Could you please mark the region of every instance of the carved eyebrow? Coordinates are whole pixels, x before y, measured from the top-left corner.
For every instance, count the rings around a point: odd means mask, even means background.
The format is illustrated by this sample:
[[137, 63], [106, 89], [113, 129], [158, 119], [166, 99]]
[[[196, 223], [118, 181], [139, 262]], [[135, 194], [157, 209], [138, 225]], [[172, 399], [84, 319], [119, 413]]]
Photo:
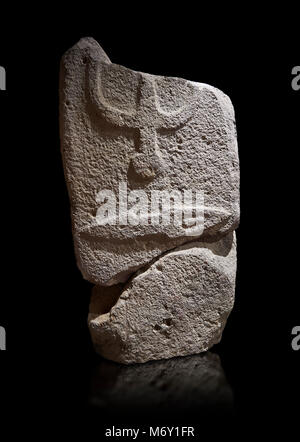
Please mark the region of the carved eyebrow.
[[160, 106], [157, 90], [157, 85], [150, 75], [139, 73], [138, 98], [138, 103], [137, 108], [134, 112], [129, 112], [111, 105], [107, 101], [104, 96], [101, 80], [100, 63], [96, 60], [91, 60], [87, 67], [87, 79], [89, 96], [92, 104], [96, 111], [101, 113], [105, 120], [114, 125], [121, 127], [126, 127], [135, 128], [139, 126], [138, 121], [143, 109], [143, 100], [144, 102], [153, 96], [154, 100], [152, 104], [150, 100], [147, 103], [148, 110], [153, 113], [154, 120], [156, 121], [156, 129], [163, 128], [176, 128], [181, 126], [187, 122], [193, 115], [195, 111], [195, 105], [201, 93], [200, 89], [194, 87], [194, 93], [191, 99], [191, 103], [173, 111], [169, 112], [164, 111]]
[[135, 115], [136, 111], [132, 112], [129, 112], [125, 110], [115, 107], [108, 103], [108, 102], [104, 96], [103, 92], [102, 81], [102, 77], [100, 69], [101, 64], [93, 59], [89, 64], [87, 72], [88, 80], [88, 85], [89, 95], [92, 102], [98, 109], [105, 113], [109, 112], [131, 116]]

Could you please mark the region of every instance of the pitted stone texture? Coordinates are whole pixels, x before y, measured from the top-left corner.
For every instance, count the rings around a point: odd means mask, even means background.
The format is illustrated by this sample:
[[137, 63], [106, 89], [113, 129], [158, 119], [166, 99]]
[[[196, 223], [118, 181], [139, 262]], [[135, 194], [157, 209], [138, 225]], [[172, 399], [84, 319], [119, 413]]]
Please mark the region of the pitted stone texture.
[[141, 188], [150, 197], [151, 190], [175, 191], [194, 190], [204, 191], [205, 216], [204, 231], [201, 240], [216, 240], [236, 228], [239, 220], [239, 170], [234, 115], [230, 99], [220, 91], [210, 86], [177, 78], [169, 78], [139, 73], [112, 63], [96, 41], [89, 38], [80, 40], [62, 59], [60, 96], [61, 136], [62, 153], [71, 206], [73, 233], [77, 263], [85, 278], [96, 284], [108, 286], [126, 281], [130, 275], [165, 252], [197, 238], [187, 236], [185, 227], [144, 225], [132, 226], [109, 225], [101, 226], [96, 223], [96, 213], [99, 206], [95, 197], [100, 190], [111, 189], [118, 196], [119, 182], [128, 182], [128, 191]]
[[[110, 311], [98, 315], [105, 310], [101, 306], [104, 299], [103, 288], [94, 287], [89, 318], [89, 326], [95, 349], [105, 358], [126, 364], [137, 363], [199, 353], [207, 350], [220, 341], [227, 318], [233, 307], [236, 265], [236, 248], [234, 235], [231, 233], [217, 242], [212, 243], [192, 242], [164, 255], [143, 271], [137, 273], [120, 292], [120, 297]], [[106, 289], [111, 292], [112, 287]]]

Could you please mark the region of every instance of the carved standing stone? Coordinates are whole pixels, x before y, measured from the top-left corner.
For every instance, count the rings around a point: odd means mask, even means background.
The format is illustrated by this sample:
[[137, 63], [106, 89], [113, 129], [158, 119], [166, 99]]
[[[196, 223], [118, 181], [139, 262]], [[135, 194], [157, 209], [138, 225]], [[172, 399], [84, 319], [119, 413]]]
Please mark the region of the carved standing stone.
[[[131, 363], [203, 352], [220, 340], [227, 317], [233, 307], [236, 263], [234, 231], [239, 221], [239, 167], [233, 107], [228, 97], [218, 90], [210, 86], [181, 79], [156, 76], [134, 71], [112, 63], [97, 42], [90, 38], [81, 40], [64, 55], [61, 68], [61, 145], [66, 180], [70, 197], [73, 233], [77, 263], [84, 277], [96, 285], [92, 296], [89, 319], [91, 335], [96, 348], [106, 358], [125, 363]], [[189, 192], [201, 193], [196, 209], [188, 198]]]

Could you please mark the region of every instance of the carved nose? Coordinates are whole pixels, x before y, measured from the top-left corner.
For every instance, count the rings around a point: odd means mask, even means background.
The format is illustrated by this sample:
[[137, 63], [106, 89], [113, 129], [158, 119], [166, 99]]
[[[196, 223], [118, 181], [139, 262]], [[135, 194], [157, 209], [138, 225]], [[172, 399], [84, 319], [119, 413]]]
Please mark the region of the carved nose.
[[141, 178], [146, 179], [152, 179], [161, 173], [163, 169], [163, 162], [159, 155], [155, 153], [148, 155], [144, 153], [137, 153], [132, 159], [132, 165], [135, 171]]
[[156, 131], [154, 127], [144, 127], [140, 129], [139, 146], [139, 152], [136, 153], [132, 159], [132, 165], [135, 171], [141, 178], [148, 179], [154, 178], [156, 176], [161, 173], [164, 167], [163, 160], [160, 153], [157, 142], [157, 138]]

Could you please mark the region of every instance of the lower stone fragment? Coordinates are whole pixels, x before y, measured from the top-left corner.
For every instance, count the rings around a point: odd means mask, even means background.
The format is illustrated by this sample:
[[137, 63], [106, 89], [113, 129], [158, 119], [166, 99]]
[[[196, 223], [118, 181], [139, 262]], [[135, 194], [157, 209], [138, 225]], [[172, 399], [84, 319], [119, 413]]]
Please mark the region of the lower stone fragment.
[[108, 287], [95, 286], [93, 290], [88, 321], [91, 335], [96, 351], [106, 358], [124, 364], [141, 363], [151, 360], [167, 359], [173, 357], [200, 353], [207, 350], [220, 341], [227, 319], [233, 307], [234, 299], [236, 264], [236, 243], [234, 234], [230, 233], [219, 241], [212, 243], [195, 242], [187, 244], [165, 254], [145, 268], [136, 273], [127, 283]]

